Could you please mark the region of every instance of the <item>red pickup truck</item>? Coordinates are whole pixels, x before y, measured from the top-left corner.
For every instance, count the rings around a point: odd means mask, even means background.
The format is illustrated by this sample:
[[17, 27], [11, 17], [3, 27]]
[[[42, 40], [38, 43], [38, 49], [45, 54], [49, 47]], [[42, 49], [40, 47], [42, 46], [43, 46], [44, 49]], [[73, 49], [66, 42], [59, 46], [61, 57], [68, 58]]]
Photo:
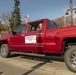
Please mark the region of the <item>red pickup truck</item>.
[[21, 25], [15, 30], [10, 34], [5, 35], [1, 37], [0, 38], [0, 52], [1, 56], [5, 58], [9, 56], [12, 51], [27, 52], [33, 53], [37, 53], [49, 55], [49, 54], [52, 55], [64, 55], [64, 60], [68, 68], [69, 69], [74, 72], [76, 72], [76, 26], [72, 26], [68, 27], [60, 28], [59, 25], [52, 21], [48, 19], [44, 19], [40, 20], [29, 22], [26, 24]]

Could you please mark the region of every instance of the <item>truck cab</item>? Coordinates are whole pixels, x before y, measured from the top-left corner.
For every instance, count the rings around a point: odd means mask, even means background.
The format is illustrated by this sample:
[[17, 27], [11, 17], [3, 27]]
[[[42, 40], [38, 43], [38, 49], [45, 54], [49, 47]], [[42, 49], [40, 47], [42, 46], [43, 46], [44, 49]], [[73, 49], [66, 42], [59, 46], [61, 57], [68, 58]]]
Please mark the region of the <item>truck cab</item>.
[[[51, 38], [50, 41], [48, 37], [47, 37], [49, 34], [49, 30], [51, 29], [51, 30], [55, 28], [59, 28], [59, 26], [50, 20], [46, 19], [41, 19], [43, 20], [39, 20], [31, 22], [30, 22], [26, 25], [27, 24], [20, 25], [15, 31], [16, 34], [15, 34], [8, 39], [10, 40], [9, 43], [10, 43], [9, 48], [12, 50], [22, 51], [27, 52], [32, 52], [43, 53], [47, 53], [45, 52], [52, 53], [50, 52], [55, 53], [56, 50], [54, 49], [50, 49], [50, 46], [49, 46], [51, 42]], [[51, 48], [54, 47], [53, 45]], [[53, 33], [50, 33], [50, 35], [51, 34]], [[47, 31], [47, 35], [46, 33]]]

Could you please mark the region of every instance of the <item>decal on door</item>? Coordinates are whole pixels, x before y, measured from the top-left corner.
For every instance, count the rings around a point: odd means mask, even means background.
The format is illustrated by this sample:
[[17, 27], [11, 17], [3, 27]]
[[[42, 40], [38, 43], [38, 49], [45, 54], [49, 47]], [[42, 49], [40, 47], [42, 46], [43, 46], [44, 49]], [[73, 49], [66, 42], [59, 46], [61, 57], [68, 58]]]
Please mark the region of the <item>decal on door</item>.
[[36, 43], [36, 35], [31, 35], [33, 36], [26, 36], [25, 39], [25, 43], [29, 44], [32, 43]]

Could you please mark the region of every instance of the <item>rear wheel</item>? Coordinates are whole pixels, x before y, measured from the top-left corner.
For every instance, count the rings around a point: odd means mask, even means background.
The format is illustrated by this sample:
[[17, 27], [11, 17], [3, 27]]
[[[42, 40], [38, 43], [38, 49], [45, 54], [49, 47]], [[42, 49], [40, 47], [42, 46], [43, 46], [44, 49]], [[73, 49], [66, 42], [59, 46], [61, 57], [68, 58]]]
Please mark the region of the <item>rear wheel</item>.
[[76, 73], [76, 46], [73, 46], [67, 50], [64, 56], [64, 60], [66, 65], [67, 65], [68, 69]]
[[10, 56], [10, 51], [7, 44], [2, 44], [1, 48], [0, 53], [2, 57], [6, 58]]

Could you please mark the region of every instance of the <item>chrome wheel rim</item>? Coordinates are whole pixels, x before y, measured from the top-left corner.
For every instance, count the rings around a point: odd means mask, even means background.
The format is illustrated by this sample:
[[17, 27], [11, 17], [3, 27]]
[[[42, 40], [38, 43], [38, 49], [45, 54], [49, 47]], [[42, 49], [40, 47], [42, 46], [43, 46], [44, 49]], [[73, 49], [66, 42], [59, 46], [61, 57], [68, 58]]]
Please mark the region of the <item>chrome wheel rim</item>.
[[76, 68], [76, 51], [73, 51], [70, 55], [70, 62], [73, 67]]
[[6, 49], [4, 48], [1, 49], [1, 54], [4, 55], [6, 54]]

